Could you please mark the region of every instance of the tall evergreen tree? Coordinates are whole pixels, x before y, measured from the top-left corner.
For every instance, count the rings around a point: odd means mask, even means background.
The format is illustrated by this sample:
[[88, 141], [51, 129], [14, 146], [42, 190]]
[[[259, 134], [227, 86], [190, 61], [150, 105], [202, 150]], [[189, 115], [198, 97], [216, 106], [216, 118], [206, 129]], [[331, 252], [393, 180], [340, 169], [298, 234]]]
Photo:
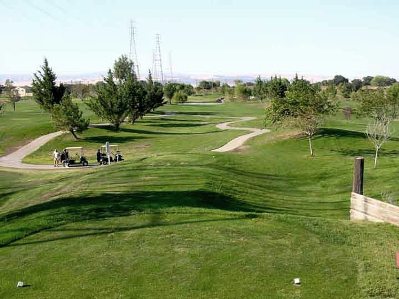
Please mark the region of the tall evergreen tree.
[[260, 76], [258, 76], [255, 81], [255, 84], [253, 88], [253, 94], [257, 99], [262, 100], [266, 99], [267, 97], [267, 86], [266, 82], [263, 81]]
[[83, 118], [83, 114], [80, 110], [77, 104], [73, 103], [69, 96], [63, 100], [60, 104], [54, 104], [52, 112], [52, 118], [56, 128], [60, 130], [68, 131], [73, 135], [75, 139], [78, 139], [76, 132], [81, 132], [87, 129], [89, 124], [88, 120]]
[[138, 118], [142, 118], [146, 114], [150, 112], [163, 105], [164, 100], [163, 95], [164, 97], [163, 87], [161, 83], [153, 81], [152, 76], [150, 71], [146, 82], [143, 82], [143, 92], [142, 96], [138, 98], [138, 104], [134, 108], [132, 112], [132, 120], [133, 124]]
[[96, 92], [96, 96], [92, 97], [87, 104], [93, 111], [97, 115], [103, 119], [107, 120], [114, 126], [115, 130], [119, 130], [120, 125], [128, 115], [133, 98], [130, 96], [128, 84], [126, 82], [122, 83], [117, 83], [111, 70], [109, 70], [107, 77], [104, 78], [103, 84], [97, 85]]
[[49, 66], [47, 59], [45, 57], [43, 66], [41, 68], [42, 70], [34, 74], [34, 78], [32, 84], [32, 91], [34, 100], [39, 104], [41, 108], [50, 113], [55, 104], [60, 104], [66, 94], [66, 87], [61, 83], [58, 87], [56, 84], [56, 75]]
[[32, 84], [32, 91], [35, 101], [39, 104], [42, 109], [51, 113], [52, 119], [56, 128], [68, 131], [77, 139], [76, 132], [81, 132], [88, 128], [89, 121], [83, 118], [82, 113], [79, 109], [78, 105], [72, 102], [69, 94], [63, 84], [57, 86], [55, 81], [56, 79], [56, 75], [49, 66], [47, 59], [44, 60], [44, 65], [41, 67], [42, 71], [38, 71], [38, 74], [34, 74], [34, 78]]
[[161, 84], [153, 81], [150, 73], [147, 82], [138, 81], [134, 71], [133, 64], [126, 56], [122, 56], [114, 62], [113, 71], [109, 70], [108, 74], [103, 83], [97, 85], [96, 96], [92, 97], [88, 103], [89, 107], [100, 117], [109, 121], [117, 131], [122, 123], [128, 115], [133, 124], [137, 119], [142, 117], [147, 113], [163, 104], [163, 88]]

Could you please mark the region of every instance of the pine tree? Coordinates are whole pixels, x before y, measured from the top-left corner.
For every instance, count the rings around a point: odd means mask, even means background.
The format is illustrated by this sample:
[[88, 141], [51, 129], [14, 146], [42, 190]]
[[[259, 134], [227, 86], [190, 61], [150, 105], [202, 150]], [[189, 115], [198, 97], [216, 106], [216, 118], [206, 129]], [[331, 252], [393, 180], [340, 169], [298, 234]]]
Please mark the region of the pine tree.
[[75, 132], [81, 132], [87, 129], [89, 124], [89, 121], [83, 118], [83, 114], [80, 110], [77, 104], [73, 103], [71, 99], [67, 97], [59, 104], [54, 104], [52, 112], [52, 118], [57, 129], [68, 131], [73, 135], [75, 139], [79, 139], [78, 138]]
[[52, 119], [56, 128], [68, 131], [77, 139], [76, 132], [81, 132], [88, 128], [89, 121], [83, 118], [82, 113], [79, 109], [78, 105], [72, 102], [69, 94], [63, 84], [57, 86], [55, 81], [56, 79], [56, 75], [49, 66], [47, 59], [45, 59], [42, 67], [42, 71], [38, 71], [38, 74], [34, 74], [34, 78], [32, 84], [32, 90], [34, 99], [40, 106], [44, 110], [51, 113]]
[[39, 70], [37, 74], [34, 74], [34, 78], [32, 84], [32, 91], [34, 100], [39, 104], [41, 108], [50, 113], [55, 104], [60, 104], [64, 97], [66, 93], [66, 89], [62, 83], [58, 87], [56, 84], [56, 75], [49, 66], [47, 59], [44, 59], [44, 63], [42, 67], [41, 66], [42, 71]]

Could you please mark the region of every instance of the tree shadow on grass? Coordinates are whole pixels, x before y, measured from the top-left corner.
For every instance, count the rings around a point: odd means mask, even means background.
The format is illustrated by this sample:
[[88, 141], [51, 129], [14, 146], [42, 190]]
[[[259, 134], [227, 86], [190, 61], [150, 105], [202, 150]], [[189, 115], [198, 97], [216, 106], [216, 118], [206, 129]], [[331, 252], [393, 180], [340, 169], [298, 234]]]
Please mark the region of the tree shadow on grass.
[[84, 140], [89, 142], [96, 143], [100, 143], [102, 144], [106, 142], [104, 141], [107, 141], [113, 144], [114, 143], [121, 144], [134, 141], [140, 139], [145, 139], [150, 137], [140, 136], [119, 136], [117, 131], [114, 135], [105, 135], [85, 137]]
[[[197, 111], [175, 111], [167, 113], [166, 113], [162, 111], [155, 111], [148, 114], [146, 115], [150, 116], [153, 115], [157, 115], [161, 116], [172, 115], [169, 113], [173, 113], [173, 115], [212, 115], [216, 114], [215, 112]], [[189, 107], [191, 106], [187, 106], [185, 107]]]
[[186, 128], [194, 127], [198, 127], [202, 126], [209, 125], [208, 123], [202, 123], [196, 122], [198, 123], [166, 123], [150, 124], [147, 126], [157, 127], [174, 128], [183, 128], [188, 127]]
[[266, 211], [273, 212], [274, 208], [259, 207], [220, 193], [198, 190], [192, 191], [146, 191], [126, 193], [106, 193], [96, 196], [66, 197], [28, 207], [2, 216], [0, 220], [4, 225], [10, 224], [11, 228], [0, 228], [0, 247], [6, 246], [14, 242], [44, 230], [75, 222], [94, 220], [101, 220], [114, 217], [130, 216], [138, 213], [147, 212], [155, 212], [166, 208], [177, 207], [183, 207], [217, 209], [228, 211], [238, 211], [251, 213], [264, 212]]
[[189, 122], [198, 121], [196, 122], [204, 121], [204, 118], [200, 117], [197, 117], [193, 116], [195, 117], [191, 117], [188, 119], [181, 119], [169, 117], [166, 117], [154, 119], [144, 119], [139, 123], [147, 125], [148, 124], [157, 124], [161, 122], [159, 121], [166, 122]]
[[176, 112], [176, 115], [194, 115], [192, 116], [200, 115], [204, 115], [208, 116], [218, 114], [214, 112], [197, 111], [188, 111], [186, 112]]
[[316, 138], [327, 137], [346, 138], [354, 138], [367, 139], [367, 137], [365, 133], [356, 131], [348, 130], [333, 128], [321, 128], [316, 136]]
[[[315, 137], [317, 138], [326, 137], [349, 138], [356, 138], [360, 139], [367, 140], [367, 134], [364, 132], [355, 131], [342, 129], [332, 128], [321, 128], [318, 133]], [[392, 137], [388, 140], [395, 141], [399, 141], [399, 138], [395, 137]]]
[[[346, 148], [348, 149], [332, 150], [332, 151], [336, 152], [344, 156], [350, 156], [354, 157], [361, 156], [373, 156], [375, 155], [375, 151], [370, 144], [370, 149], [352, 149]], [[381, 149], [379, 152], [379, 156], [392, 157], [398, 157], [399, 153], [399, 150], [387, 150]]]
[[[203, 132], [175, 132], [155, 131], [139, 129], [127, 128], [122, 128], [121, 131], [128, 133], [140, 134], [149, 135], [200, 135], [202, 134], [217, 133], [221, 131], [216, 130]], [[152, 125], [155, 127], [158, 125]]]

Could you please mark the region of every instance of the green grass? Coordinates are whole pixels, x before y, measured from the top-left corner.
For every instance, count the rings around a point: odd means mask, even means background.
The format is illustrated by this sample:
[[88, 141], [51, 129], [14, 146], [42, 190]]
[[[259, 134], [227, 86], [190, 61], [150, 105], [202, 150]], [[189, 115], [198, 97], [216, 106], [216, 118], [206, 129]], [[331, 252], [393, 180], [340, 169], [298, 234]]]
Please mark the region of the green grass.
[[219, 98], [224, 97], [224, 95], [220, 93], [214, 92], [215, 93], [203, 94], [198, 94], [190, 96], [189, 95], [188, 102], [214, 102]]
[[[398, 145], [397, 136], [385, 146], [377, 169], [371, 169], [372, 149], [363, 132], [366, 119], [344, 120], [340, 114], [330, 119], [314, 141], [316, 157], [309, 158], [307, 140], [286, 129], [279, 129], [251, 140], [239, 150], [229, 153], [214, 153], [210, 150], [243, 133], [232, 131], [221, 132], [214, 127], [216, 123], [228, 120], [232, 116], [256, 116], [260, 119], [239, 125], [262, 127], [263, 104], [230, 103], [218, 106], [190, 106], [168, 105], [133, 126], [124, 124], [118, 133], [106, 128], [93, 128], [84, 133], [81, 140], [74, 142], [68, 134], [54, 140], [26, 159], [30, 163], [50, 163], [48, 152], [55, 147], [60, 149], [68, 145], [84, 145], [91, 157], [98, 146], [108, 140], [119, 144], [128, 160], [115, 166], [70, 171], [0, 171], [0, 270], [0, 298], [306, 298], [398, 298], [397, 271], [394, 267], [394, 255], [397, 248], [397, 228], [386, 224], [354, 223], [348, 221], [353, 157], [360, 154], [366, 157], [366, 194], [379, 198], [383, 191], [398, 195], [396, 180], [399, 163], [396, 152]], [[20, 290], [15, 287], [18, 280], [23, 280], [32, 286]], [[304, 284], [295, 288], [290, 281], [299, 276]], [[159, 117], [163, 112], [177, 112], [172, 117]]]
[[0, 115], [0, 156], [5, 154], [20, 146], [25, 144], [34, 139], [40, 136], [51, 132], [54, 130], [51, 124], [49, 115], [41, 111], [37, 105], [31, 100], [22, 100], [16, 104], [16, 111], [14, 112], [11, 104], [7, 104], [4, 113]]

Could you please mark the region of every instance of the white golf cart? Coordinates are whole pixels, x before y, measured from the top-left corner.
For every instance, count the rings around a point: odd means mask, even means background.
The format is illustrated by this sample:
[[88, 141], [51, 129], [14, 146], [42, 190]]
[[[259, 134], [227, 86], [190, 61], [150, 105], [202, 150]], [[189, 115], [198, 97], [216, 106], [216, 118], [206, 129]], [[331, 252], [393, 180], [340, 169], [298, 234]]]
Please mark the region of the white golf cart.
[[119, 149], [119, 145], [111, 145], [110, 143], [109, 148], [109, 161], [108, 160], [107, 150], [107, 146], [105, 145], [101, 146], [100, 152], [101, 154], [101, 159], [100, 163], [105, 165], [106, 164], [110, 164], [107, 162], [110, 162], [110, 163], [115, 162], [119, 162], [124, 160], [124, 159], [120, 150]]
[[65, 147], [65, 152], [61, 152], [61, 160], [62, 164], [64, 167], [77, 166], [88, 166], [88, 161], [84, 155], [83, 147], [67, 147], [66, 149]]

